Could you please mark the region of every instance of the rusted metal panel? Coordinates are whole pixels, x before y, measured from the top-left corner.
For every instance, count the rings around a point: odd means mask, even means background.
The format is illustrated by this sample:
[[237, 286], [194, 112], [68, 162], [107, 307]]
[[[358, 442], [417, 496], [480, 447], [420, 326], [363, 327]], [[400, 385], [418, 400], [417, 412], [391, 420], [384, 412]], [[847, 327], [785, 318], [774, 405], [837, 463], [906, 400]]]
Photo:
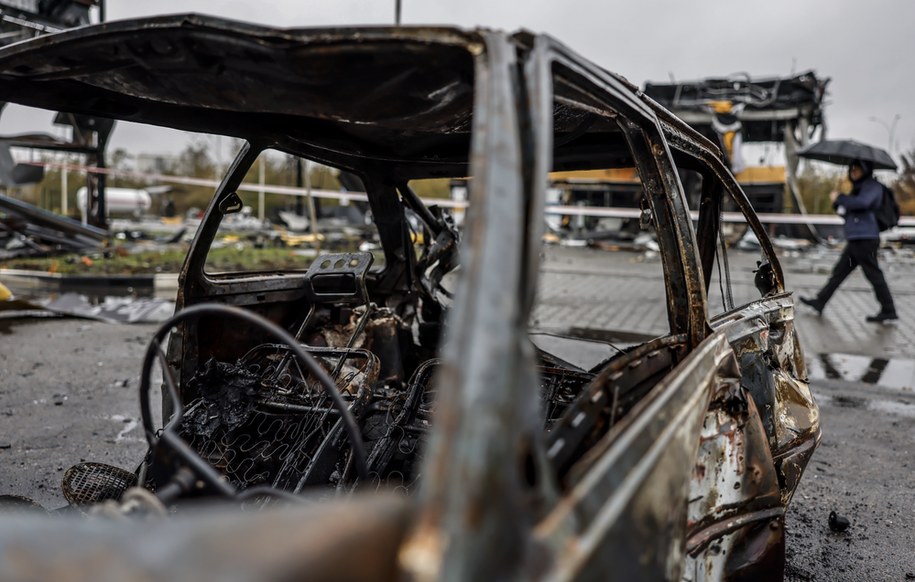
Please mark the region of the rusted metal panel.
[[807, 441], [818, 439], [819, 429], [818, 409], [809, 389], [803, 357], [794, 327], [794, 309], [790, 296], [780, 295], [748, 305], [730, 316], [728, 320], [717, 327], [727, 334], [734, 347], [741, 365], [744, 386], [754, 398], [763, 418], [771, 449], [776, 458]]
[[683, 578], [692, 582], [722, 580], [733, 574], [734, 555], [747, 536], [759, 528], [763, 530], [779, 525], [785, 511], [765, 432], [753, 401], [737, 381], [721, 384], [706, 414], [701, 431], [699, 450], [690, 485], [689, 514], [689, 532], [687, 542], [687, 560]]
[[[524, 490], [517, 470], [522, 439], [537, 425], [534, 386], [524, 381], [535, 377], [530, 350], [521, 349], [528, 313], [522, 313], [517, 297], [522, 288], [526, 229], [525, 216], [517, 210], [524, 207], [525, 196], [519, 140], [518, 97], [515, 49], [502, 35], [487, 33], [485, 52], [479, 57], [475, 125], [475, 146], [471, 154], [474, 179], [462, 250], [464, 272], [455, 295], [448, 340], [438, 376], [437, 430], [432, 434], [424, 462], [424, 478], [419, 495], [419, 513], [414, 530], [400, 554], [402, 567], [416, 580], [463, 580], [518, 577], [528, 559], [525, 539], [531, 516], [525, 513], [523, 504]], [[502, 551], [491, 552], [495, 539]]]
[[713, 580], [738, 578], [769, 579], [781, 577], [784, 557], [784, 513], [804, 468], [820, 438], [818, 412], [807, 385], [802, 354], [797, 341], [790, 298], [783, 295], [762, 300], [728, 315], [716, 328], [727, 335], [737, 355], [741, 378], [740, 390], [733, 390], [717, 409], [714, 402], [705, 423], [703, 437], [692, 485], [690, 550], [684, 580]]
[[600, 447], [601, 451], [593, 466], [580, 476], [573, 488], [535, 529], [536, 539], [554, 552], [544, 580], [589, 579], [631, 580], [635, 579], [674, 580], [680, 577], [684, 563], [689, 482], [699, 441], [696, 437], [712, 397], [724, 380], [734, 381], [733, 355], [723, 334], [706, 339], [691, 353], [668, 379], [658, 384], [619, 425], [610, 430]]

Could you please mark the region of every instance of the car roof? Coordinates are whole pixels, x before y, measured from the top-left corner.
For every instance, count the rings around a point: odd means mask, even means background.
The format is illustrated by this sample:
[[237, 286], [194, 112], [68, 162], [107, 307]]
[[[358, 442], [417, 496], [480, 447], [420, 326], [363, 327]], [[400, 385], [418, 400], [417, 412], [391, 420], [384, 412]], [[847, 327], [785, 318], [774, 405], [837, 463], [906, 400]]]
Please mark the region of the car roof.
[[[478, 56], [486, 49], [485, 35], [493, 31], [438, 27], [273, 28], [193, 13], [110, 22], [40, 37], [0, 49], [0, 100], [38, 107], [170, 127], [189, 131], [235, 136], [356, 171], [373, 164], [378, 171], [401, 177], [467, 176]], [[556, 150], [567, 150], [565, 170], [625, 164], [628, 150], [614, 122], [596, 118], [584, 110], [557, 103], [553, 113], [554, 133], [572, 135], [575, 140], [556, 140]], [[511, 37], [520, 49], [529, 47], [534, 35], [500, 33]], [[633, 85], [624, 88], [648, 102]], [[618, 143], [616, 150], [598, 144]], [[684, 124], [680, 132], [692, 133]]]

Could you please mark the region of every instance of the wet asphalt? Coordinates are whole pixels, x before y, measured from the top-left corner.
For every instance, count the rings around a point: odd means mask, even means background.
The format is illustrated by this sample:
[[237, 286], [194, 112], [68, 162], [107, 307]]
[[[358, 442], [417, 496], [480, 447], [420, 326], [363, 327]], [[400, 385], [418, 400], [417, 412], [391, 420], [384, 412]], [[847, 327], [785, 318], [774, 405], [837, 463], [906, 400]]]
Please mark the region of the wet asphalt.
[[[795, 494], [787, 515], [786, 581], [890, 581], [915, 579], [915, 393], [867, 383], [826, 379], [812, 381], [812, 389], [821, 413], [822, 440]], [[843, 532], [833, 532], [828, 521], [831, 512], [848, 519], [849, 527]]]
[[[900, 321], [892, 326], [867, 323], [864, 318], [878, 310], [871, 288], [858, 270], [846, 281], [821, 316], [804, 307], [797, 308], [796, 324], [806, 356], [812, 391], [820, 407], [822, 440], [798, 488], [787, 515], [786, 581], [915, 581], [915, 262], [909, 248], [882, 252], [880, 260], [894, 294]], [[788, 285], [800, 294], [813, 295], [826, 279], [840, 249], [808, 253], [783, 259]], [[829, 517], [832, 512], [848, 519], [849, 527], [841, 533], [831, 530]]]
[[[799, 310], [796, 321], [808, 357], [812, 390], [820, 406], [823, 438], [792, 501], [787, 518], [787, 581], [915, 580], [915, 347], [909, 340], [915, 321], [904, 319], [896, 328], [863, 325], [866, 306], [853, 313], [857, 293], [866, 299], [868, 289], [852, 280], [836, 300], [846, 311], [820, 316]], [[142, 358], [155, 324], [118, 325], [70, 318], [41, 319], [0, 319], [0, 475], [0, 494], [22, 494], [51, 509], [67, 505], [59, 487], [66, 468], [83, 461], [97, 461], [133, 470], [147, 449], [139, 424], [138, 384]], [[862, 322], [854, 331], [865, 340], [853, 344], [832, 329], [837, 320], [852, 317]], [[786, 264], [789, 283], [804, 289], [815, 288], [823, 276], [793, 270]], [[915, 269], [900, 268], [891, 273], [894, 289], [914, 289]], [[830, 511], [848, 519], [849, 527], [843, 532], [830, 531]], [[640, 268], [627, 259], [613, 275], [616, 281]], [[908, 311], [915, 305], [915, 293], [902, 292], [896, 300]]]
[[156, 326], [150, 324], [120, 325], [76, 319], [0, 319], [0, 428], [0, 494], [19, 494], [31, 498], [49, 510], [67, 505], [60, 488], [61, 477], [70, 466], [83, 461], [101, 462], [134, 470], [147, 449], [139, 424], [138, 380], [143, 354]]

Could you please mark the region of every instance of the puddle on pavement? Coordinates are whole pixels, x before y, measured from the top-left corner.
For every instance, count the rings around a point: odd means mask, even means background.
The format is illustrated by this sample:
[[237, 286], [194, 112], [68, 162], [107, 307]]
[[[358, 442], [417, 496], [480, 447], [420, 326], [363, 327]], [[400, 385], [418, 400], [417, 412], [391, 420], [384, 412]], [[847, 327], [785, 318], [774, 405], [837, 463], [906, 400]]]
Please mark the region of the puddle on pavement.
[[821, 407], [828, 404], [841, 408], [869, 410], [909, 418], [915, 418], [915, 404], [902, 400], [894, 400], [878, 398], [874, 398], [868, 399], [844, 395], [824, 393], [821, 391], [816, 393], [816, 400]]
[[821, 380], [825, 379], [838, 380], [876, 385], [907, 391], [915, 391], [915, 360], [903, 358], [875, 358], [867, 356], [837, 353], [835, 354], [818, 354], [807, 359], [808, 374], [811, 380]]
[[[806, 360], [810, 380], [825, 379], [880, 386], [893, 389], [905, 394], [912, 394], [915, 390], [915, 360], [903, 358], [875, 358], [866, 356], [849, 354], [819, 354]], [[853, 409], [864, 409], [909, 418], [915, 418], [915, 404], [908, 398], [893, 398], [890, 392], [872, 392], [860, 395], [841, 394], [817, 390], [816, 397], [821, 406], [828, 403], [840, 408]]]

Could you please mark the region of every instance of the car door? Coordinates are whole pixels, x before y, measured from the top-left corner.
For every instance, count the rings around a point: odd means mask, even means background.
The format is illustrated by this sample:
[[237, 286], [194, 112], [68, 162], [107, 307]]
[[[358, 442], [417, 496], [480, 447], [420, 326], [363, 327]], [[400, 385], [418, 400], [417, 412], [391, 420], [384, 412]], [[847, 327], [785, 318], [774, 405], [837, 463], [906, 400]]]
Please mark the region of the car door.
[[[784, 539], [784, 514], [799, 479], [819, 439], [818, 410], [808, 388], [804, 361], [794, 324], [794, 306], [771, 241], [738, 185], [715, 156], [679, 151], [677, 162], [682, 171], [693, 174], [691, 182], [699, 186], [697, 235], [710, 314], [709, 323], [716, 334], [724, 334], [738, 358], [741, 387], [724, 409], [710, 412], [704, 423], [702, 439], [691, 489], [689, 555], [684, 580], [716, 580], [736, 575], [780, 579], [783, 569]], [[724, 230], [739, 234], [744, 224], [759, 242], [759, 255], [729, 253]], [[722, 216], [733, 222], [725, 225]]]
[[[576, 118], [574, 108], [587, 109], [597, 120], [572, 131], [540, 125], [540, 143], [548, 139], [551, 147], [540, 155], [553, 157], [539, 166], [540, 171], [574, 169], [575, 143], [588, 144], [589, 163], [632, 163], [637, 169], [658, 239], [665, 278], [669, 333], [609, 360], [547, 438], [547, 459], [554, 462], [562, 455], [572, 454], [572, 461], [554, 465], [558, 498], [534, 527], [534, 540], [547, 551], [545, 579], [678, 579], [682, 573], [687, 546], [690, 487], [703, 424], [710, 409], [724, 409], [740, 385], [737, 363], [725, 335], [711, 331], [706, 320], [705, 294], [694, 230], [665, 135], [652, 109], [623, 80], [584, 62], [553, 40], [538, 38], [527, 57], [531, 101], [551, 110], [554, 124]], [[602, 117], [614, 120], [624, 141], [613, 141], [613, 135], [588, 130], [598, 125]], [[580, 437], [581, 429], [598, 425], [592, 419], [605, 415], [588, 440]], [[584, 449], [569, 454], [570, 442], [589, 444]], [[543, 84], [530, 83], [537, 72]], [[534, 184], [544, 182], [542, 173], [534, 177]], [[619, 405], [628, 396], [627, 406]]]

